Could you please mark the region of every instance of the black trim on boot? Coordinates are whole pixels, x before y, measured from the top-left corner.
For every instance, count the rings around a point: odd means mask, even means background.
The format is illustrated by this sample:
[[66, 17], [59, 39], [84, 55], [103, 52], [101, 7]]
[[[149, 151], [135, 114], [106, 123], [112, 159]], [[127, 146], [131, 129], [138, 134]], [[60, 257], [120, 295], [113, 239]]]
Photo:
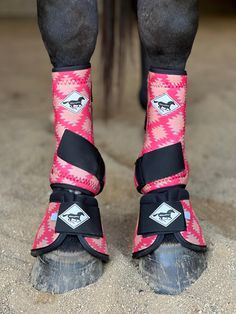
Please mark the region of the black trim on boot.
[[[66, 238], [68, 236], [65, 234], [60, 234], [58, 238], [50, 245], [46, 247], [38, 249], [32, 249], [31, 251], [31, 255], [34, 257], [42, 256], [43, 255], [51, 252], [54, 251], [59, 248], [59, 247]], [[78, 236], [78, 240], [86, 251], [95, 257], [96, 257], [100, 259], [104, 262], [108, 262], [109, 260], [109, 255], [103, 254], [100, 253], [95, 250], [92, 249], [86, 242], [82, 236]]]
[[61, 67], [54, 67], [52, 70], [52, 72], [63, 72], [72, 71], [83, 70], [91, 68], [91, 64], [89, 62], [88, 64], [75, 66]]
[[163, 234], [157, 237], [157, 238], [151, 246], [143, 250], [141, 250], [132, 254], [132, 257], [136, 259], [140, 258], [149, 254], [150, 253], [151, 253], [156, 250], [160, 246], [164, 239], [165, 235]]
[[161, 74], [174, 75], [187, 75], [187, 72], [184, 70], [176, 70], [166, 69], [154, 67], [150, 67], [150, 70], [148, 71], [155, 73]]

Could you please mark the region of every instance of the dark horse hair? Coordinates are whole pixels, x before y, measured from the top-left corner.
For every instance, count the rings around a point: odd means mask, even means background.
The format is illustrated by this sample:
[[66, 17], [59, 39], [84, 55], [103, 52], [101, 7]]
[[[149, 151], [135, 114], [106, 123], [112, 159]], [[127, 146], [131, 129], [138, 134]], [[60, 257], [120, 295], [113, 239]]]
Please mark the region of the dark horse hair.
[[108, 106], [110, 99], [112, 91], [113, 74], [113, 70], [115, 65], [115, 60], [117, 60], [118, 80], [119, 88], [122, 89], [122, 80], [124, 72], [126, 43], [131, 37], [132, 30], [132, 26], [136, 12], [136, 5], [137, 0], [103, 0], [102, 32], [102, 46], [101, 50], [103, 63], [104, 98], [104, 117], [107, 118], [109, 113]]

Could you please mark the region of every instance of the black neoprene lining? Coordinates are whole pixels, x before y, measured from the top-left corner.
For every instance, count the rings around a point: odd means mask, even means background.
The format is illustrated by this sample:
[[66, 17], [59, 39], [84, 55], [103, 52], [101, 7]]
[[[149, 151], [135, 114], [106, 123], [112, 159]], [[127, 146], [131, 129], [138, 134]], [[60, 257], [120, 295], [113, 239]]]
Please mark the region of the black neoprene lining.
[[158, 189], [142, 196], [140, 200], [140, 204], [146, 204], [160, 202], [172, 201], [189, 200], [190, 196], [189, 197], [189, 193], [184, 187], [180, 186], [173, 186], [171, 187]]
[[[159, 248], [162, 243], [164, 239], [165, 235], [162, 234], [157, 237], [157, 238], [151, 246], [143, 250], [133, 253], [132, 256], [134, 258], [140, 258], [146, 256]], [[180, 244], [189, 249], [198, 252], [207, 252], [207, 246], [200, 246], [192, 244], [183, 239], [183, 237], [179, 234], [181, 233], [175, 233], [174, 235], [176, 239]]]
[[74, 203], [83, 201], [86, 204], [91, 204], [94, 206], [98, 206], [98, 205], [97, 201], [94, 196], [90, 195], [83, 194], [68, 190], [56, 188], [52, 193], [50, 196], [50, 202], [62, 203], [63, 202], [74, 202]]
[[88, 64], [75, 66], [65, 67], [59, 67], [61, 68], [54, 67], [52, 70], [52, 72], [62, 72], [71, 71], [82, 70], [91, 68], [91, 64], [89, 62]]
[[174, 175], [175, 175], [181, 172], [185, 169], [184, 159], [183, 154], [182, 145], [180, 142], [175, 144], [158, 149], [145, 154], [136, 161], [136, 168], [135, 173], [138, 184], [137, 188], [140, 193], [142, 189], [148, 183]]
[[103, 160], [97, 148], [83, 137], [67, 129], [64, 133], [61, 140], [57, 153], [59, 157], [68, 163], [73, 165], [79, 168], [84, 170], [93, 175], [99, 180], [101, 188], [104, 184], [103, 180], [105, 175], [105, 165]]
[[184, 70], [176, 70], [164, 69], [160, 68], [150, 67], [150, 70], [148, 71], [155, 73], [161, 74], [176, 75], [187, 75], [187, 72]]
[[90, 196], [94, 196], [95, 195], [91, 192], [82, 188], [67, 184], [55, 183], [50, 185], [53, 191], [58, 190], [68, 191], [69, 190], [73, 191], [74, 193], [79, 192], [77, 193], [81, 192], [79, 193]]
[[[62, 243], [65, 239], [67, 235], [65, 234], [60, 234], [58, 238], [50, 245], [46, 247], [39, 249], [35, 249], [31, 250], [31, 255], [34, 257], [41, 256], [44, 254], [46, 254], [55, 250], [59, 248]], [[104, 262], [106, 262], [109, 260], [109, 256], [105, 254], [98, 252], [90, 247], [85, 240], [82, 235], [78, 235], [78, 240], [87, 252], [96, 257], [100, 259]]]

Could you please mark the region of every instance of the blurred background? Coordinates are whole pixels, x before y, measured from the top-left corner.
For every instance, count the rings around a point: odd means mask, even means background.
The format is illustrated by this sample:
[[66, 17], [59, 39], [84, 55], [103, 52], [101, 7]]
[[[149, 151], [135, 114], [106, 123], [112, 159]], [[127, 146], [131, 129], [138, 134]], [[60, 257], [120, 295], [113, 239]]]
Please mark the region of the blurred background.
[[[52, 299], [37, 299], [27, 284], [32, 260], [28, 253], [36, 230], [46, 207], [49, 191], [48, 178], [54, 147], [54, 141], [52, 133], [51, 110], [51, 66], [37, 27], [36, 10], [36, 1], [28, 0], [0, 0], [0, 181], [1, 185], [0, 202], [0, 216], [3, 222], [0, 232], [0, 239], [2, 255], [0, 265], [0, 304], [6, 308], [6, 312], [0, 307], [0, 313], [29, 313], [32, 302], [38, 302], [55, 310], [44, 313], [59, 313], [61, 304], [69, 306], [68, 299], [61, 303], [53, 303]], [[196, 286], [194, 297], [189, 293], [189, 301], [180, 302], [181, 307], [195, 302], [194, 313], [201, 313], [196, 310], [204, 304], [210, 304], [205, 313], [233, 313], [229, 292], [233, 284], [230, 276], [235, 270], [227, 268], [227, 264], [223, 263], [225, 256], [228, 261], [232, 260], [232, 242], [235, 248], [236, 232], [236, 196], [236, 37], [236, 0], [200, 0], [201, 14], [199, 30], [187, 68], [189, 77], [187, 133], [187, 153], [191, 169], [189, 188], [196, 211], [202, 222], [211, 248], [218, 243], [218, 249], [212, 253], [214, 257], [207, 279], [209, 286]], [[100, 199], [104, 213], [105, 228], [118, 257], [114, 266], [118, 268], [124, 264], [123, 277], [116, 278], [116, 282], [125, 281], [125, 269], [131, 267], [129, 253], [134, 225], [137, 217], [138, 196], [133, 186], [133, 166], [142, 143], [144, 119], [144, 113], [138, 104], [138, 93], [140, 82], [140, 52], [137, 32], [134, 30], [133, 49], [127, 49], [126, 74], [122, 101], [119, 103], [119, 91], [114, 95], [110, 105], [110, 118], [105, 122], [102, 118], [102, 91], [100, 72], [100, 44], [99, 40], [93, 59], [93, 72], [95, 131], [96, 142], [105, 159], [107, 167], [107, 186]], [[223, 290], [214, 283], [225, 277]], [[178, 298], [170, 302], [174, 313]], [[134, 283], [135, 271], [132, 276], [127, 276]], [[143, 300], [140, 293], [136, 301]], [[116, 293], [114, 289], [114, 305], [116, 301]]]

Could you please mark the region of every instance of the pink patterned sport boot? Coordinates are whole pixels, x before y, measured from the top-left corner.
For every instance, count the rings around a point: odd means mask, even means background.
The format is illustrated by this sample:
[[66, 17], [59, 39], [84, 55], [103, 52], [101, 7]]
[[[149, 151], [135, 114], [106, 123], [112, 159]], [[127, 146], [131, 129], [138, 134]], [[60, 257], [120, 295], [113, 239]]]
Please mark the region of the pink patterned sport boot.
[[55, 134], [56, 142], [55, 153], [50, 178], [52, 192], [47, 210], [36, 235], [31, 253], [37, 259], [31, 275], [31, 282], [36, 289], [47, 292], [60, 293], [79, 288], [95, 282], [101, 275], [103, 271], [103, 262], [108, 260], [106, 239], [103, 231], [98, 204], [95, 198], [103, 189], [105, 178], [105, 165], [99, 152], [94, 145], [92, 116], [91, 73], [90, 65], [78, 67], [58, 69], [52, 73], [53, 89], [53, 100], [55, 123]]
[[191, 204], [188, 192], [185, 188], [188, 182], [189, 170], [185, 152], [186, 97], [187, 81], [187, 74], [155, 69], [149, 71], [148, 84], [148, 98], [146, 130], [143, 148], [136, 163], [135, 182], [138, 191], [143, 194], [140, 203], [140, 212], [134, 240], [133, 253], [133, 258], [140, 258], [140, 271], [149, 284], [157, 293], [168, 294], [178, 294], [198, 279], [207, 266], [206, 251], [206, 245], [200, 225]]

